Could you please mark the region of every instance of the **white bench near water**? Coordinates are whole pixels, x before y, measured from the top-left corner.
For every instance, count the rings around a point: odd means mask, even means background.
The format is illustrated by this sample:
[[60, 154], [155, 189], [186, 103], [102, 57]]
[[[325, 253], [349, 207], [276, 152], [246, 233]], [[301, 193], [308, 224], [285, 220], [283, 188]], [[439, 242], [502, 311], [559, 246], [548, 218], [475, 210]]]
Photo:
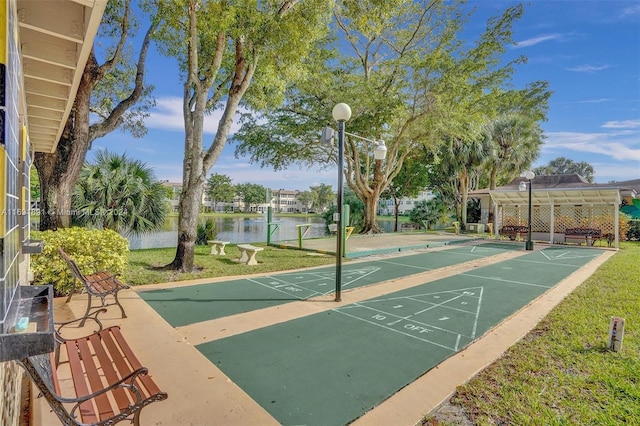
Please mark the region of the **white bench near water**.
[[231, 242], [226, 241], [214, 240], [208, 240], [207, 243], [211, 246], [211, 250], [210, 254], [219, 255], [226, 255], [225, 251], [224, 250], [226, 245], [230, 243]]
[[257, 265], [258, 263], [256, 259], [256, 253], [260, 251], [264, 250], [264, 248], [246, 244], [242, 245], [237, 245], [237, 248], [241, 251], [241, 255], [238, 261], [240, 263], [244, 263], [248, 265]]

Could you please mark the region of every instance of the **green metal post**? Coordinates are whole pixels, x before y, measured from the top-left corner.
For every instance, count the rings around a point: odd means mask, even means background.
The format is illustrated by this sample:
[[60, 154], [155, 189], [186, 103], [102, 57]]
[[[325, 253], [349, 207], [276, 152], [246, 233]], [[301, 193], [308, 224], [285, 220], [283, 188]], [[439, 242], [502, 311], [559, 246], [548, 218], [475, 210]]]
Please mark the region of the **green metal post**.
[[268, 205], [267, 210], [267, 245], [270, 245], [271, 241], [271, 232], [272, 212], [272, 207]]
[[347, 240], [346, 235], [346, 228], [348, 225], [350, 221], [350, 206], [346, 204], [344, 205], [343, 206], [343, 213], [344, 217], [343, 226], [341, 232], [341, 238], [343, 239], [342, 250], [342, 256], [345, 257], [346, 253], [346, 244]]

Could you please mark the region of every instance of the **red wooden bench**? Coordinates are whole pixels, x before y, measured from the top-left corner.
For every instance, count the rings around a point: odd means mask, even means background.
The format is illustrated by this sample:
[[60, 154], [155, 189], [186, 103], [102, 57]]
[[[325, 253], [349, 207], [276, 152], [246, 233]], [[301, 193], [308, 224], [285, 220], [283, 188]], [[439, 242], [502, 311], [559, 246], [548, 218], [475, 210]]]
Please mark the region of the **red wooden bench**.
[[[87, 307], [84, 317], [85, 319], [89, 316], [92, 309], [98, 310], [107, 306], [116, 305], [121, 309], [122, 318], [126, 318], [126, 314], [124, 309], [118, 299], [118, 292], [122, 290], [130, 287], [120, 282], [114, 274], [106, 271], [97, 271], [89, 275], [83, 274], [79, 267], [71, 257], [60, 247], [58, 250], [60, 254], [65, 260], [71, 271], [75, 279], [79, 280], [83, 284], [88, 296]], [[99, 297], [101, 301], [101, 305], [96, 307], [92, 306], [92, 296]], [[111, 303], [106, 303], [106, 297], [112, 294], [115, 300]], [[83, 320], [80, 325], [81, 327], [85, 324]]]
[[514, 240], [518, 237], [528, 233], [528, 226], [520, 225], [505, 225], [499, 230], [499, 235], [509, 236], [510, 240]]
[[[137, 426], [140, 424], [140, 413], [143, 408], [153, 402], [167, 399], [167, 394], [162, 392], [139, 361], [125, 340], [118, 326], [110, 327], [103, 330], [100, 324], [100, 330], [88, 336], [74, 339], [65, 339], [57, 335], [62, 353], [66, 353], [66, 358], [58, 366], [53, 353], [31, 356], [20, 361], [41, 393], [64, 425], [111, 425], [127, 419]], [[71, 390], [64, 389], [64, 395], [58, 382], [58, 370], [66, 363], [73, 381], [73, 395], [67, 395]]]
[[602, 238], [602, 234], [601, 229], [593, 228], [569, 228], [564, 231], [565, 237], [565, 243], [568, 240], [577, 240], [579, 245], [584, 241], [586, 245], [590, 245], [593, 246], [594, 242]]

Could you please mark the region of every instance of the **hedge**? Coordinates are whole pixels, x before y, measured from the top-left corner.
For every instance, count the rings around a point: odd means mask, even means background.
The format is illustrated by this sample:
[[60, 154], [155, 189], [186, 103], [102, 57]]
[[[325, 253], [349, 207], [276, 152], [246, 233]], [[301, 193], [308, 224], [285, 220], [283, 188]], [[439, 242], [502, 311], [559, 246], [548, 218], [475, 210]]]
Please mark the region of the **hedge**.
[[84, 274], [90, 274], [96, 271], [105, 270], [117, 275], [122, 275], [126, 269], [127, 263], [128, 241], [116, 232], [111, 230], [88, 229], [79, 227], [73, 227], [54, 231], [32, 232], [32, 238], [43, 240], [43, 250], [41, 254], [31, 256], [31, 269], [34, 274], [34, 285], [53, 285], [57, 295], [68, 295], [83, 289], [81, 284], [74, 279], [68, 266], [58, 251], [59, 246], [73, 259]]

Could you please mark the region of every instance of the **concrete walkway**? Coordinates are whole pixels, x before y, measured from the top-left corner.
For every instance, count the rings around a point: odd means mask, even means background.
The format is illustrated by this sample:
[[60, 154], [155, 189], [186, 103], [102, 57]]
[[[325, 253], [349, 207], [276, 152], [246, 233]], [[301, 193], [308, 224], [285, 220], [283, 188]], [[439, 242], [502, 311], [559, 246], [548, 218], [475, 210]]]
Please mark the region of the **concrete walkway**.
[[[378, 254], [417, 250], [473, 241], [480, 238], [488, 238], [489, 234], [469, 234], [461, 235], [445, 232], [427, 232], [413, 231], [411, 232], [404, 232], [386, 233], [365, 235], [353, 234], [348, 237], [345, 244], [345, 257], [354, 258]], [[336, 236], [332, 238], [302, 239], [302, 249], [312, 251], [336, 254]], [[297, 240], [275, 241], [273, 245], [285, 248], [300, 248]]]
[[[103, 318], [104, 325], [119, 325], [131, 346], [161, 388], [169, 394], [168, 400], [152, 404], [141, 412], [142, 425], [277, 425], [277, 421], [199, 352], [194, 345], [302, 317], [414, 286], [522, 255], [522, 251], [501, 254], [488, 259], [483, 259], [394, 280], [380, 285], [373, 285], [352, 290], [343, 294], [343, 302], [333, 302], [330, 297], [311, 301], [301, 301], [174, 329], [152, 309], [133, 290], [121, 293], [121, 300], [129, 316], [125, 319], [119, 318], [117, 309], [111, 309]], [[615, 252], [604, 251], [601, 255], [487, 333], [482, 338], [440, 364], [356, 421], [357, 425], [413, 425], [449, 397], [458, 386], [496, 359], [510, 346], [525, 335], [556, 305]], [[83, 314], [86, 303], [84, 296], [77, 296], [69, 303], [64, 303], [65, 299], [56, 300], [55, 317], [58, 322]], [[57, 424], [55, 417], [41, 398], [36, 398], [33, 413], [33, 425], [42, 426]], [[142, 290], [208, 283], [216, 280], [208, 279], [195, 281], [146, 286]], [[70, 385], [70, 379], [62, 379], [63, 388]], [[217, 281], [228, 281], [231, 277], [224, 277]]]

